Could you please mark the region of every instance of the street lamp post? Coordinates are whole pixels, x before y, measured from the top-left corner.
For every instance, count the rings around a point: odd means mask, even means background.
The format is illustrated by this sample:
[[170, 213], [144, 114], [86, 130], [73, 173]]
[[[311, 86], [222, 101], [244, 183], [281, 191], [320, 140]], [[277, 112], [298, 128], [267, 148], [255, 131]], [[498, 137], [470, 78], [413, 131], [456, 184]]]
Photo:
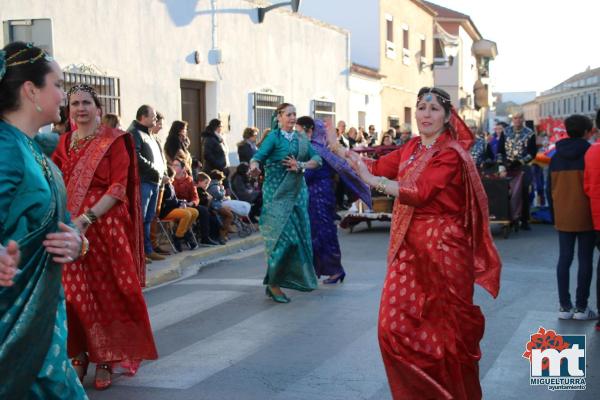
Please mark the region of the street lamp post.
[[257, 9], [258, 11], [258, 22], [261, 23], [264, 21], [265, 15], [268, 12], [273, 9], [290, 5], [292, 9], [293, 12], [298, 12], [300, 1], [301, 0], [291, 0], [293, 1], [274, 4], [270, 6], [266, 7], [261, 7]]

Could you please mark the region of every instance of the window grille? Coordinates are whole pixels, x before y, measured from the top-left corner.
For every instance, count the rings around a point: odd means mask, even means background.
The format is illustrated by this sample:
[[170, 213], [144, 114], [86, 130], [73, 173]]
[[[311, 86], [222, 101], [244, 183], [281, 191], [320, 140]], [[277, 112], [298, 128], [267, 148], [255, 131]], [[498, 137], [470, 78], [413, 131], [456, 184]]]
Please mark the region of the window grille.
[[336, 106], [335, 102], [332, 102], [320, 100], [312, 100], [312, 113], [314, 119], [319, 119], [323, 121], [331, 120], [331, 126], [335, 126], [336, 122]]
[[254, 124], [259, 130], [259, 139], [260, 139], [264, 130], [271, 127], [271, 120], [273, 112], [275, 111], [278, 105], [284, 102], [284, 97], [267, 93], [259, 93], [257, 92], [253, 94], [253, 102]]
[[120, 78], [84, 73], [64, 71], [64, 88], [67, 93], [71, 87], [80, 84], [86, 84], [94, 88], [101, 103], [102, 109], [104, 114], [111, 113], [121, 116]]

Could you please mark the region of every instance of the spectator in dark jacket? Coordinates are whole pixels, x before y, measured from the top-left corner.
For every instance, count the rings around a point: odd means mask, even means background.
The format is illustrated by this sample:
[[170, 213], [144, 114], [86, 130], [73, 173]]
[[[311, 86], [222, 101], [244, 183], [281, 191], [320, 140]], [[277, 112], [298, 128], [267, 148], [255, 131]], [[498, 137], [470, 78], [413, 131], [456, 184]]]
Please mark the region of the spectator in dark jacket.
[[137, 157], [140, 180], [141, 202], [144, 227], [144, 248], [147, 262], [154, 260], [163, 260], [165, 257], [155, 252], [151, 242], [151, 225], [155, 215], [160, 184], [169, 180], [165, 176], [166, 166], [159, 143], [149, 130], [155, 126], [157, 119], [157, 113], [151, 106], [143, 105], [137, 110], [136, 119], [131, 124], [127, 131], [133, 135]]
[[207, 190], [211, 182], [210, 176], [204, 172], [199, 172], [195, 181], [197, 191], [200, 205], [209, 209], [211, 221], [209, 235], [212, 240], [222, 245], [226, 244], [225, 240], [220, 238], [220, 232], [222, 224], [217, 212], [211, 207], [212, 197]]
[[[551, 206], [553, 211], [555, 224], [559, 238], [559, 258], [557, 268], [557, 277], [560, 306], [559, 319], [570, 319], [585, 320], [596, 319], [597, 315], [588, 306], [588, 300], [593, 270], [593, 253], [595, 238], [589, 200], [584, 191], [584, 157], [590, 145], [584, 137], [591, 133], [592, 125], [590, 119], [582, 115], [572, 115], [565, 120], [565, 126], [569, 137], [556, 142], [556, 152], [549, 165], [550, 179]], [[578, 262], [577, 287], [575, 299], [575, 309], [573, 310], [569, 288], [569, 271], [574, 255], [575, 241], [578, 246]]]
[[251, 158], [253, 157], [257, 150], [256, 140], [258, 132], [258, 129], [254, 127], [247, 127], [243, 133], [243, 139], [238, 145], [238, 153], [239, 161], [242, 162], [249, 163]]
[[208, 186], [207, 191], [212, 197], [211, 205], [210, 207], [216, 211], [220, 217], [222, 225], [221, 227], [220, 238], [224, 240], [228, 240], [228, 234], [237, 232], [237, 229], [233, 225], [233, 220], [234, 218], [232, 210], [227, 206], [222, 203], [229, 198], [226, 195], [224, 185], [225, 176], [220, 170], [212, 170], [209, 175], [212, 180]]
[[[596, 235], [596, 245], [600, 250], [600, 142], [596, 141], [587, 151], [585, 157], [584, 180], [584, 189], [586, 194], [590, 200], [591, 212], [594, 227]], [[600, 313], [600, 259], [597, 268], [596, 290], [597, 308]], [[597, 111], [596, 118], [596, 129], [600, 129], [600, 110]], [[596, 330], [600, 330], [600, 321], [596, 323]]]
[[217, 119], [212, 119], [206, 129], [201, 136], [201, 159], [204, 169], [207, 173], [215, 169], [223, 172], [227, 166], [227, 157], [226, 148], [223, 139], [220, 134], [221, 130], [221, 122]]
[[248, 175], [249, 167], [249, 163], [241, 162], [238, 166], [232, 178], [231, 188], [236, 198], [242, 201], [245, 201], [251, 204], [251, 209], [249, 215], [250, 220], [254, 223], [257, 222], [256, 217], [260, 215], [260, 211], [262, 206], [262, 192], [257, 189]]
[[489, 135], [487, 144], [486, 149], [485, 162], [496, 162], [501, 164], [506, 161], [506, 139], [504, 131], [504, 127], [501, 123], [497, 123], [494, 127], [494, 132]]

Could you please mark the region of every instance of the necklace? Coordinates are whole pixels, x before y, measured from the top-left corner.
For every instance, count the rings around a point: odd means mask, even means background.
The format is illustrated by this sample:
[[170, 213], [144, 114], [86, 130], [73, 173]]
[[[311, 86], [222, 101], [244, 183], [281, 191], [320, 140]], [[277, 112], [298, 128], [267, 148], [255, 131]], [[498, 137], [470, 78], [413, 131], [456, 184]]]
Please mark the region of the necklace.
[[408, 160], [409, 164], [413, 162], [419, 154], [423, 152], [423, 148], [426, 151], [430, 150], [435, 144], [439, 136], [433, 140], [433, 142], [427, 145], [423, 145], [422, 140], [423, 139], [419, 139], [419, 141], [415, 150], [411, 155]]
[[79, 131], [73, 133], [71, 137], [71, 140], [69, 148], [72, 151], [77, 151], [86, 145], [87, 143], [95, 138], [99, 129], [100, 128], [96, 128], [94, 132], [82, 138], [79, 137]]
[[49, 164], [46, 157], [38, 152], [34, 147], [32, 142], [33, 142], [28, 136], [26, 139], [29, 147], [36, 161], [41, 168], [45, 176], [48, 180], [52, 180], [52, 175]]

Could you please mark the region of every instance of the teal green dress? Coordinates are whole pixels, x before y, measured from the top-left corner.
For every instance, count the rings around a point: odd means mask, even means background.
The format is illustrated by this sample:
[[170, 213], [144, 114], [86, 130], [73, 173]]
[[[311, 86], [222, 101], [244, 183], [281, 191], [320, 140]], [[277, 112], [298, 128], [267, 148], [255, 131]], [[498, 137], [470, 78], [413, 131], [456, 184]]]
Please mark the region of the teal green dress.
[[19, 271], [12, 287], [0, 287], [0, 399], [86, 399], [87, 397], [67, 356], [66, 347], [67, 334], [65, 301], [61, 282], [62, 266], [52, 261], [42, 243], [48, 233], [58, 231], [58, 221], [69, 221], [66, 212], [66, 192], [59, 170], [44, 155], [36, 143], [15, 127], [0, 121], [0, 242], [5, 246], [9, 240], [17, 240], [21, 253]]
[[261, 232], [264, 238], [267, 263], [267, 271], [263, 284], [309, 292], [317, 287], [317, 279], [314, 271], [310, 224], [308, 213], [308, 192], [303, 174], [288, 171], [280, 162], [290, 155], [301, 161], [314, 160], [321, 164], [321, 158], [314, 150], [305, 134], [294, 132], [290, 141], [278, 128], [269, 133], [252, 159], [264, 165], [265, 177], [263, 188], [263, 206], [259, 223]]

